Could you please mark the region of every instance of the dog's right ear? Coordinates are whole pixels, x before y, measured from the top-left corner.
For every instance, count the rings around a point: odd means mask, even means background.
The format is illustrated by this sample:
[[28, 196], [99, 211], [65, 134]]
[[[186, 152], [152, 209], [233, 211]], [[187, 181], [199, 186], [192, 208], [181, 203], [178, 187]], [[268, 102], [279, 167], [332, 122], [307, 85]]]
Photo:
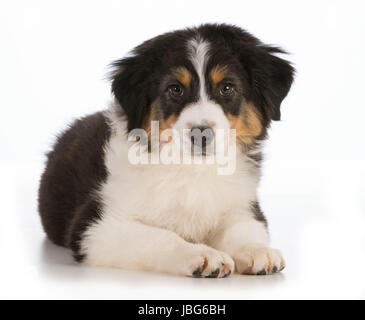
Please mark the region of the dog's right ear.
[[110, 77], [112, 84], [112, 92], [127, 116], [128, 124], [128, 132], [136, 128], [141, 128], [144, 116], [148, 111], [150, 105], [149, 96], [149, 69], [138, 55], [134, 55], [120, 60], [118, 60], [111, 64], [112, 70]]

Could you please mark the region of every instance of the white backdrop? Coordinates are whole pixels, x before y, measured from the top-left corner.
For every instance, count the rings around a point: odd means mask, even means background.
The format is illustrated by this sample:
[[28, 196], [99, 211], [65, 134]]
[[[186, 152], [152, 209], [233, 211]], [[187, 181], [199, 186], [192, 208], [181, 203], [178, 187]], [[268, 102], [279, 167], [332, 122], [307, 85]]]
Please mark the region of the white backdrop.
[[[1, 179], [0, 262], [0, 298], [234, 298], [365, 298], [365, 132], [364, 128], [365, 110], [364, 97], [365, 51], [364, 36], [365, 26], [363, 1], [196, 1], [136, 1], [9, 1], [0, 2], [0, 175]], [[272, 243], [283, 251], [288, 264], [283, 274], [262, 277], [236, 276], [221, 280], [180, 278], [159, 274], [80, 267], [73, 263], [68, 251], [54, 246], [46, 241], [38, 220], [36, 203], [38, 183], [44, 164], [44, 154], [50, 147], [56, 134], [75, 118], [105, 108], [110, 98], [109, 83], [105, 79], [108, 63], [124, 55], [141, 42], [166, 31], [200, 24], [204, 22], [224, 22], [240, 25], [265, 42], [280, 45], [289, 52], [297, 70], [296, 80], [289, 95], [282, 105], [282, 121], [273, 124], [265, 151], [266, 159], [259, 195], [270, 224]]]

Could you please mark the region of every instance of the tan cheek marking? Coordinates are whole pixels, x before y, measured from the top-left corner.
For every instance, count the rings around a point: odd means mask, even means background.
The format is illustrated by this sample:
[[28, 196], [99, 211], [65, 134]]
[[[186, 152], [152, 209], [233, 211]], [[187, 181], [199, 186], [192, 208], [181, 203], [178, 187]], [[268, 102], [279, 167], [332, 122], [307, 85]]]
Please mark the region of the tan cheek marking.
[[163, 121], [160, 121], [160, 132], [166, 129], [168, 129], [172, 128], [174, 124], [175, 124], [177, 120], [177, 116], [173, 114], [167, 119]]
[[[167, 129], [171, 129], [173, 126], [177, 121], [178, 120], [176, 115], [171, 115], [168, 119], [164, 120], [159, 120], [157, 116], [155, 115], [157, 114], [155, 105], [153, 104], [152, 103], [150, 110], [150, 111], [145, 117], [143, 122], [142, 127], [147, 133], [149, 141], [151, 138], [151, 121], [159, 121], [159, 135], [161, 136], [162, 132]], [[173, 137], [169, 136], [167, 143], [171, 141]]]
[[[173, 126], [177, 121], [177, 116], [175, 115], [171, 115], [169, 118], [164, 121], [160, 121], [160, 126], [159, 133], [161, 137], [163, 131], [167, 129], [171, 129]], [[169, 135], [167, 141], [164, 143], [169, 143], [172, 141], [172, 137], [173, 136]]]
[[180, 67], [175, 70], [175, 75], [178, 81], [184, 85], [185, 87], [189, 87], [191, 82], [191, 75], [189, 71], [184, 67]]
[[234, 116], [228, 113], [227, 117], [230, 123], [231, 129], [236, 129], [236, 134], [238, 142], [241, 142], [247, 145], [249, 145], [253, 143], [255, 137], [259, 136], [262, 131], [262, 124], [258, 113], [253, 105], [249, 104], [246, 108], [245, 116]]
[[171, 115], [168, 119], [164, 120], [159, 119], [157, 115], [156, 106], [152, 104], [149, 112], [145, 117], [142, 124], [142, 128], [146, 131], [149, 137], [150, 137], [151, 133], [151, 122], [154, 121], [159, 121], [159, 128], [160, 134], [163, 130], [172, 128], [174, 124], [175, 124], [177, 120], [177, 116], [175, 115]]
[[211, 78], [214, 84], [216, 84], [220, 82], [224, 79], [226, 72], [227, 68], [225, 66], [221, 66], [217, 65], [219, 66], [214, 67], [212, 71], [211, 72]]

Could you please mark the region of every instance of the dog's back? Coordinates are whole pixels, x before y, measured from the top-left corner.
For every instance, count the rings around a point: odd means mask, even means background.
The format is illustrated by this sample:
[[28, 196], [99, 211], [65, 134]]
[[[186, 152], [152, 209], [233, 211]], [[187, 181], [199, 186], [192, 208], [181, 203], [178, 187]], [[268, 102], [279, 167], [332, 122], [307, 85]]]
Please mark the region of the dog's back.
[[[45, 171], [42, 176], [39, 191], [39, 211], [43, 226], [50, 240], [59, 245], [69, 247], [70, 245], [70, 229], [74, 227], [72, 224], [80, 206], [85, 206], [90, 195], [106, 178], [106, 170], [103, 158], [104, 153], [103, 148], [110, 135], [110, 129], [103, 114], [99, 112], [76, 121], [58, 138], [53, 150], [49, 153]], [[88, 219], [92, 219], [93, 214], [91, 213], [89, 217], [85, 217], [86, 224]], [[96, 212], [96, 208], [92, 212]]]

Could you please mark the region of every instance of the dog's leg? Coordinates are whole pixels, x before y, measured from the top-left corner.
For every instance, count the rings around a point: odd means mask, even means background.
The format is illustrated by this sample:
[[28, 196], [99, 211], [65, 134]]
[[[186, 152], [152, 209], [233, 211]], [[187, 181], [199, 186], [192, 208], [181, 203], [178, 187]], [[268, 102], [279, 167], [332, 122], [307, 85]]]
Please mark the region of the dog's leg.
[[233, 259], [235, 263], [235, 272], [243, 274], [251, 274], [262, 275], [275, 273], [280, 271], [285, 267], [285, 263], [279, 250], [275, 249], [269, 247], [269, 238], [265, 220], [261, 214], [262, 219], [258, 219], [257, 214], [252, 212], [253, 208], [249, 208], [248, 212], [236, 214], [227, 214], [222, 224], [215, 235], [211, 238], [208, 244], [217, 249], [228, 253]]
[[184, 240], [175, 233], [171, 231], [146, 225], [139, 222], [120, 218], [116, 215], [108, 214], [96, 221], [88, 227], [79, 238], [79, 255], [84, 257], [83, 261], [88, 265], [114, 267], [119, 268], [157, 271], [195, 277], [224, 277], [229, 275], [234, 269], [234, 262], [228, 254], [209, 247], [203, 244], [193, 244]]

